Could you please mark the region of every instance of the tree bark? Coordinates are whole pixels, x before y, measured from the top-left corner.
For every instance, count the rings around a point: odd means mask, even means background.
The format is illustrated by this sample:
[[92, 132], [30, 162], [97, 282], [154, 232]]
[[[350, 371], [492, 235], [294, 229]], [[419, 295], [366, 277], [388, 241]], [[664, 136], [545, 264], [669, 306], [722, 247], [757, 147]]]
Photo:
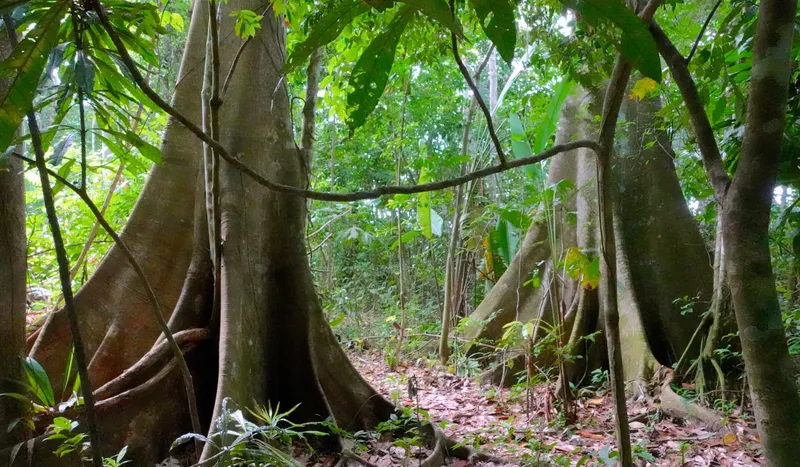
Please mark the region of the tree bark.
[[754, 54], [746, 123], [740, 158], [734, 179], [723, 202], [723, 232], [727, 253], [728, 276], [736, 318], [739, 327], [745, 363], [757, 423], [768, 464], [774, 466], [792, 465], [800, 456], [800, 423], [800, 400], [792, 373], [769, 251], [768, 232], [773, 193], [779, 165], [790, 74], [793, 27], [798, 2], [790, 0], [766, 0], [761, 2], [754, 41]]
[[[25, 210], [25, 191], [22, 165], [19, 159], [12, 157], [0, 162], [0, 343], [0, 393], [9, 392], [19, 392], [19, 387], [12, 382], [23, 380], [23, 373], [20, 359], [24, 354], [25, 316], [26, 310], [26, 280], [27, 276]], [[10, 421], [22, 415], [23, 408], [18, 400], [2, 397], [0, 401], [0, 420]], [[19, 428], [9, 433], [5, 426], [0, 426], [0, 447], [18, 439], [20, 432]], [[4, 58], [11, 50], [4, 31], [0, 33], [0, 59]], [[0, 80], [0, 96], [6, 93], [6, 80]], [[0, 148], [0, 152], [5, 152], [6, 148]]]

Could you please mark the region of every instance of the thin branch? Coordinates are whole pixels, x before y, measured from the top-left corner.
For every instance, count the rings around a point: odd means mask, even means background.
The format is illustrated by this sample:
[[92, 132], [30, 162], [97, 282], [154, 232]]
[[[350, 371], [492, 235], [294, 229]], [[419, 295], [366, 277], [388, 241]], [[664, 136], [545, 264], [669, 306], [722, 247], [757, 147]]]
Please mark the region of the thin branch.
[[[211, 195], [212, 215], [210, 219], [212, 236], [213, 270], [214, 275], [211, 326], [213, 332], [217, 333], [221, 315], [222, 283], [221, 277], [222, 273], [221, 194], [220, 175], [221, 163], [219, 151], [211, 147], [211, 154], [212, 171], [211, 176], [211, 186], [206, 188]], [[220, 93], [220, 45], [218, 21], [219, 8], [216, 0], [208, 0], [209, 11], [208, 26], [211, 43], [210, 72], [210, 84], [211, 88], [210, 97], [208, 102], [210, 135], [212, 139], [218, 140], [220, 133], [220, 122], [219, 111], [223, 103]], [[201, 450], [200, 443], [196, 442], [198, 454]]]
[[[182, 374], [184, 382], [193, 430], [200, 432], [201, 426], [199, 421], [192, 377], [180, 348], [168, 326], [164, 318], [161, 306], [140, 264], [131, 251], [107, 221], [96, 205], [85, 191], [57, 173], [44, 167], [45, 172], [55, 178], [80, 197], [95, 217], [97, 221], [104, 229], [129, 262], [144, 287], [147, 297], [151, 304], [153, 313], [160, 328], [172, 350]], [[27, 162], [38, 166], [38, 162], [16, 153], [12, 154]], [[89, 381], [87, 376], [81, 375], [82, 384]], [[64, 298], [66, 302], [72, 298], [65, 293]], [[77, 343], [76, 345], [76, 360], [77, 358]]]
[[[601, 128], [598, 140], [601, 150], [597, 158], [597, 179], [602, 261], [601, 262], [601, 307], [605, 310], [604, 317], [612, 393], [615, 403], [616, 435], [620, 462], [623, 467], [633, 466], [629, 424], [625, 391], [625, 383], [623, 373], [617, 290], [616, 243], [613, 225], [613, 199], [611, 158], [619, 113], [632, 70], [632, 65], [619, 55], [606, 92], [602, 112]], [[649, 22], [662, 0], [651, 0], [638, 13], [645, 21]]]
[[697, 37], [689, 54], [685, 60], [688, 67], [689, 62], [690, 63], [698, 48], [701, 40], [704, 35], [707, 28], [709, 24], [723, 0], [718, 0], [706, 18], [702, 27]]
[[480, 76], [485, 68], [488, 64], [491, 57], [495, 50], [495, 46], [492, 44], [483, 60], [475, 71], [473, 75], [473, 81], [480, 81]]
[[[43, 199], [55, 249], [62, 292], [65, 300], [65, 306], [74, 349], [74, 355], [81, 382], [80, 388], [83, 395], [91, 449], [91, 456], [95, 466], [102, 466], [102, 458], [95, 405], [88, 369], [86, 353], [80, 329], [80, 325], [75, 306], [70, 274], [69, 262], [56, 210], [53, 191], [49, 180], [44, 151], [41, 139], [41, 134], [34, 109], [30, 109], [27, 115], [28, 125], [35, 156], [34, 163], [38, 170], [41, 184]], [[4, 15], [3, 19], [7, 30], [9, 41], [12, 47], [16, 47], [18, 43], [14, 23], [10, 15]]]
[[326, 244], [329, 239], [333, 237], [333, 233], [329, 233], [320, 243], [309, 251], [309, 255], [313, 254], [316, 251]]
[[472, 92], [485, 117], [490, 137], [495, 147], [501, 166], [507, 165], [507, 160], [501, 144], [495, 130], [490, 109], [488, 108], [472, 78], [468, 69], [461, 59], [458, 49], [457, 37], [455, 33], [451, 33], [451, 47], [454, 58], [465, 80]]
[[323, 225], [313, 232], [307, 235], [306, 238], [307, 240], [313, 237], [318, 234], [322, 231], [332, 223], [338, 219], [348, 214], [352, 211], [352, 208], [348, 208], [343, 212], [336, 215], [332, 218], [325, 222]]
[[[786, 222], [787, 222], [793, 210], [800, 202], [800, 196], [798, 196], [788, 207], [783, 210], [777, 221], [775, 229], [777, 231], [782, 231]], [[785, 194], [782, 196], [786, 196]]]
[[194, 134], [202, 141], [215, 149], [224, 160], [259, 184], [273, 191], [321, 201], [346, 202], [379, 198], [385, 196], [400, 194], [413, 194], [440, 190], [464, 184], [477, 179], [482, 178], [516, 168], [544, 161], [560, 153], [582, 148], [592, 149], [595, 153], [601, 150], [597, 142], [589, 140], [582, 140], [555, 146], [539, 154], [513, 160], [504, 164], [487, 167], [462, 176], [438, 182], [408, 186], [384, 186], [373, 189], [346, 193], [330, 193], [314, 191], [272, 182], [235, 157], [231, 156], [221, 144], [212, 138], [194, 123], [171, 106], [146, 83], [129, 53], [111, 24], [104, 10], [98, 6], [96, 11], [100, 20], [116, 47], [124, 64], [128, 67], [135, 82], [145, 94], [149, 98], [159, 107]]
[[[77, 85], [77, 89], [79, 114], [79, 120], [81, 144], [81, 157], [80, 161], [81, 167], [81, 188], [86, 189], [87, 184], [87, 157], [86, 136], [87, 132], [85, 122], [84, 91], [81, 85]], [[82, 23], [78, 19], [78, 17], [74, 3], [70, 4], [70, 12], [73, 22], [74, 40], [77, 53], [80, 55], [83, 50], [81, 27]]]
[[242, 44], [238, 50], [232, 62], [222, 88], [221, 95], [223, 98], [226, 93], [233, 75], [240, 59], [245, 48], [250, 42], [254, 36], [249, 36]]
[[651, 20], [649, 24], [649, 29], [658, 47], [659, 52], [667, 64], [675, 81], [678, 86], [689, 114], [705, 169], [709, 177], [717, 202], [722, 204], [731, 179], [724, 167], [720, 151], [710, 123], [695, 83], [688, 69], [687, 62], [655, 21]]

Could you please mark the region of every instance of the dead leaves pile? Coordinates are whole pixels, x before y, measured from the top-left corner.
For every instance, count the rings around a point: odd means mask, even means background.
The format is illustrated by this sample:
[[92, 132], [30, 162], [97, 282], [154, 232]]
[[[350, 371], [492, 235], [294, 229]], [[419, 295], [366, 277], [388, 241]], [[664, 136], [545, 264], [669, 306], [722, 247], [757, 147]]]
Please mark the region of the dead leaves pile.
[[[535, 465], [537, 460], [558, 461], [558, 465], [604, 465], [609, 452], [615, 448], [612, 399], [603, 395], [580, 399], [578, 403], [578, 422], [572, 427], [566, 428], [552, 422], [555, 416], [550, 412], [552, 388], [534, 387], [531, 407], [526, 410], [524, 394], [516, 394], [505, 388], [482, 387], [474, 380], [450, 374], [422, 360], [415, 365], [399, 365], [396, 372], [391, 371], [379, 352], [350, 352], [350, 359], [364, 378], [385, 397], [399, 406], [413, 408], [417, 406], [428, 414], [430, 420], [441, 425], [446, 435], [491, 455], [508, 459], [511, 465]], [[628, 405], [632, 442], [636, 445], [637, 465], [719, 467], [755, 466], [764, 464], [752, 416], [745, 417], [734, 411], [721, 432], [708, 432], [683, 421], [664, 418], [653, 401], [646, 400]], [[363, 458], [378, 466], [401, 465], [416, 465], [416, 460], [408, 460], [405, 450], [387, 443], [376, 443]], [[416, 377], [417, 397], [413, 400], [408, 393], [408, 378]], [[463, 467], [474, 465], [463, 461], [454, 461], [452, 465]], [[424, 457], [424, 451], [417, 456]]]

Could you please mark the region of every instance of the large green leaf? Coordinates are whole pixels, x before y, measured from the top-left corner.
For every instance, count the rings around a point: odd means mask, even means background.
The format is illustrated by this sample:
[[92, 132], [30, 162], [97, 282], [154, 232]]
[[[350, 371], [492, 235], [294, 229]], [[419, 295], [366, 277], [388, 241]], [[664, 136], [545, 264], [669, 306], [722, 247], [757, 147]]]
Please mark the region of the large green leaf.
[[495, 229], [490, 235], [493, 249], [500, 255], [506, 265], [510, 265], [516, 252], [518, 243], [518, 235], [515, 228], [507, 220], [500, 218], [497, 223]]
[[95, 75], [95, 67], [91, 60], [84, 51], [78, 51], [75, 64], [75, 76], [78, 87], [83, 91], [84, 95], [90, 98], [94, 89]]
[[27, 113], [32, 107], [37, 88], [44, 70], [47, 64], [51, 49], [54, 47], [59, 36], [60, 23], [64, 16], [68, 4], [66, 0], [56, 1], [0, 66], [0, 79], [5, 78], [9, 79], [8, 89], [5, 95], [0, 97], [0, 149], [5, 150], [11, 143], [15, 133]]
[[552, 135], [556, 131], [561, 111], [566, 100], [574, 86], [574, 82], [565, 77], [556, 88], [555, 93], [547, 108], [545, 116], [537, 128], [536, 137], [533, 149], [534, 153], [539, 154], [545, 150]]
[[517, 33], [514, 7], [509, 0], [470, 0], [475, 12], [486, 35], [492, 42], [500, 55], [506, 62], [510, 63], [513, 59]]
[[618, 47], [620, 54], [644, 75], [660, 83], [662, 77], [660, 60], [656, 44], [645, 23], [630, 9], [626, 6], [622, 0], [560, 0], [565, 4], [581, 13], [583, 19], [591, 24], [595, 24], [601, 20], [609, 20], [622, 30], [622, 39]]
[[412, 6], [426, 16], [444, 26], [461, 37], [463, 37], [463, 33], [460, 25], [453, 15], [446, 1], [444, 0], [400, 0], [408, 5]]
[[336, 39], [344, 29], [348, 25], [357, 17], [369, 10], [369, 5], [359, 0], [335, 0], [324, 8], [322, 13], [316, 20], [307, 39], [295, 47], [287, 61], [286, 70], [295, 68], [304, 62], [316, 49], [329, 43]]
[[124, 141], [130, 145], [138, 149], [141, 155], [158, 165], [162, 164], [162, 155], [160, 149], [145, 141], [138, 135], [132, 131], [127, 131], [123, 132], [112, 130], [107, 128], [103, 128], [100, 130], [110, 134], [119, 140]]
[[55, 400], [54, 393], [48, 375], [41, 365], [37, 361], [30, 357], [21, 360], [27, 376], [29, 387], [40, 404], [49, 407], [55, 406]]
[[524, 127], [519, 117], [516, 113], [512, 113], [509, 118], [511, 138], [512, 152], [515, 158], [517, 159], [531, 156], [533, 153], [525, 132]]
[[347, 101], [350, 112], [348, 123], [351, 130], [362, 126], [375, 108], [386, 86], [393, 64], [398, 43], [407, 25], [415, 13], [415, 8], [405, 5], [396, 15], [385, 29], [375, 37], [359, 58], [352, 72], [349, 82], [353, 89], [347, 97]]
[[[433, 237], [433, 231], [431, 221], [431, 192], [423, 192], [418, 196], [417, 203], [417, 218], [420, 229], [423, 235], [429, 239]], [[430, 182], [432, 178], [430, 172], [427, 167], [423, 167], [420, 172], [419, 180], [419, 184], [424, 184]]]

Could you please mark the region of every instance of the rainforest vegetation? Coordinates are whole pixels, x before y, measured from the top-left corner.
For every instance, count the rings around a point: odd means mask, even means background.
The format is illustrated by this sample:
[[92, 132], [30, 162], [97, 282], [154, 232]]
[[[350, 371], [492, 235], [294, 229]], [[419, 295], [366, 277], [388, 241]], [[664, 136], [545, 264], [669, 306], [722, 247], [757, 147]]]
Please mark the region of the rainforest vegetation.
[[797, 465], [800, 453], [800, 139], [800, 43], [796, 0], [0, 0], [0, 466], [524, 465]]

